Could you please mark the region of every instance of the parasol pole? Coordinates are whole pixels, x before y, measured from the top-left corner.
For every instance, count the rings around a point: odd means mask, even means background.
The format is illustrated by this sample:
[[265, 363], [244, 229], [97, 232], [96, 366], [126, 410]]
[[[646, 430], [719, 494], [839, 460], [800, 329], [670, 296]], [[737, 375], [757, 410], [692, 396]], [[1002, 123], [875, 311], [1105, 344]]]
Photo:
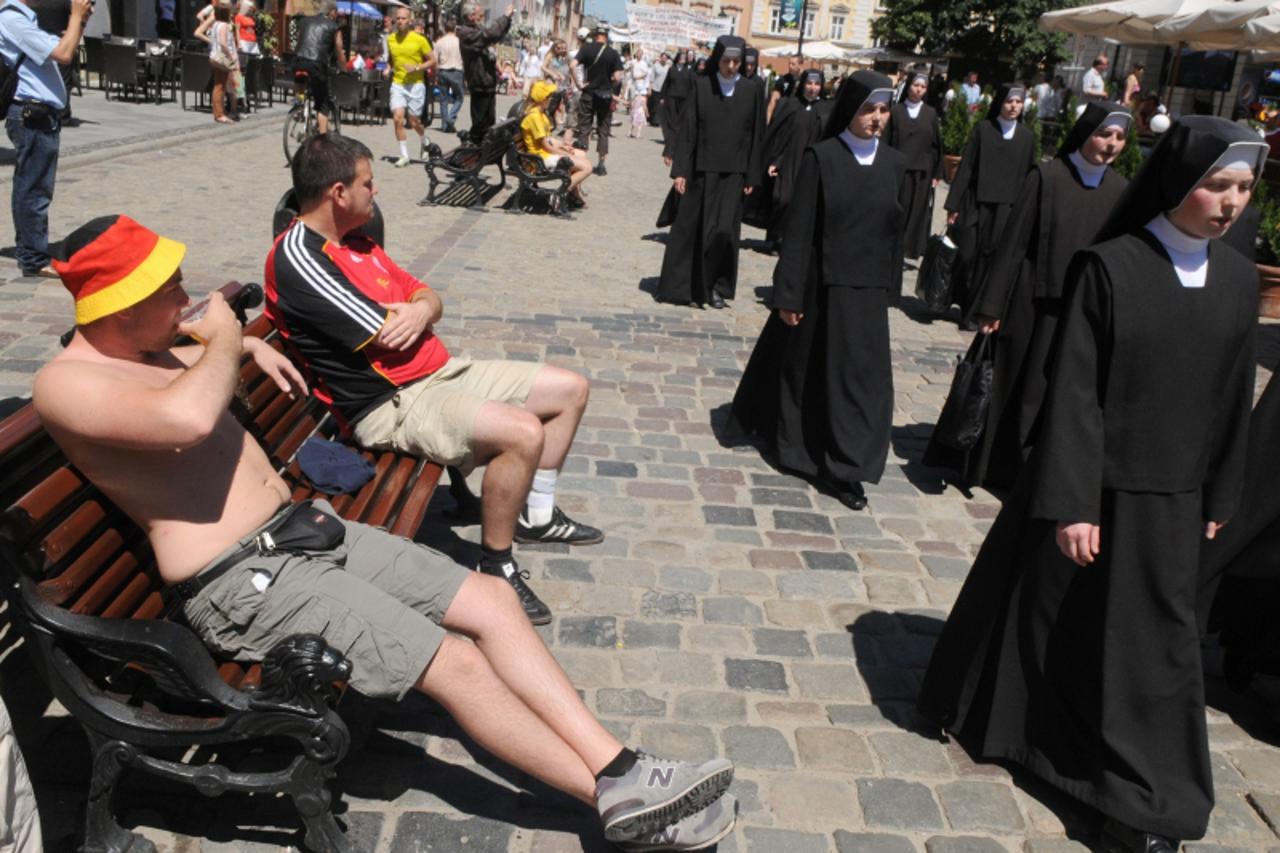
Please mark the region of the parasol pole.
[[1168, 90], [1168, 94], [1165, 103], [1166, 108], [1172, 115], [1172, 102], [1177, 79], [1180, 68], [1181, 54], [1187, 43], [1180, 40], [1176, 46], [1171, 69], [1171, 73]]
[[803, 61], [803, 50], [804, 38], [805, 20], [807, 16], [807, 6], [808, 0], [802, 0], [798, 25], [799, 36], [797, 50], [797, 54]]

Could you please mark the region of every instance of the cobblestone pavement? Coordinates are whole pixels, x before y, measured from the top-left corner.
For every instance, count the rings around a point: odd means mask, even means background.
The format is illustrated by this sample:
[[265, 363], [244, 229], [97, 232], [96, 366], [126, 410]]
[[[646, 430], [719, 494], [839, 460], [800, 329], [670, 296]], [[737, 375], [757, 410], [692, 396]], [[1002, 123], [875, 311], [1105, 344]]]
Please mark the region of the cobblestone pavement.
[[[390, 253], [442, 292], [447, 313], [438, 330], [453, 350], [475, 356], [543, 360], [582, 371], [592, 379], [592, 399], [560, 486], [567, 511], [608, 531], [603, 545], [579, 549], [521, 547], [516, 554], [557, 616], [542, 632], [590, 706], [629, 744], [692, 760], [723, 754], [736, 762], [740, 826], [719, 848], [734, 853], [935, 853], [1084, 850], [1093, 833], [1092, 818], [1064, 797], [998, 767], [974, 764], [956, 747], [920, 733], [910, 706], [937, 632], [998, 506], [985, 492], [968, 501], [918, 462], [965, 339], [951, 324], [891, 312], [896, 407], [890, 465], [866, 512], [855, 513], [763, 463], [754, 448], [725, 446], [719, 434], [736, 381], [767, 314], [758, 297], [770, 281], [771, 258], [744, 250], [739, 298], [724, 312], [657, 305], [651, 297], [664, 243], [652, 224], [667, 187], [655, 140], [615, 139], [609, 177], [590, 180], [591, 207], [570, 220], [414, 206], [427, 187], [423, 170], [376, 165]], [[357, 744], [339, 774], [340, 808], [359, 842], [379, 851], [563, 851], [607, 849], [589, 812], [479, 755], [440, 712], [417, 699], [395, 706], [345, 697]], [[262, 127], [243, 127], [222, 136], [64, 164], [51, 219], [56, 236], [95, 215], [122, 211], [189, 245], [186, 277], [196, 293], [232, 278], [260, 280], [274, 202], [289, 186], [277, 138]], [[1212, 683], [1209, 718], [1218, 802], [1203, 851], [1280, 849], [1280, 763], [1259, 714]], [[272, 850], [297, 841], [287, 801], [231, 796], [209, 801], [135, 778], [118, 811], [166, 851]], [[88, 771], [83, 739], [72, 722], [37, 703], [34, 719], [18, 725], [39, 789], [51, 850], [69, 846]], [[32, 371], [54, 351], [71, 313], [60, 284], [0, 280], [0, 382], [7, 394], [26, 394]], [[440, 513], [451, 502], [441, 489], [421, 538], [472, 560], [478, 529], [451, 527]], [[351, 130], [383, 156], [395, 152], [389, 127]]]

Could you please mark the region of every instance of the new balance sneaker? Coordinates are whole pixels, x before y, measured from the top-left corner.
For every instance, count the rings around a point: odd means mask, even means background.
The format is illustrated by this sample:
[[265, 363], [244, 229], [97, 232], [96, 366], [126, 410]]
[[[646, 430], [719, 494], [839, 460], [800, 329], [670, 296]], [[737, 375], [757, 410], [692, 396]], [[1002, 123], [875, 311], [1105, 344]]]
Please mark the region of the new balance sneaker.
[[477, 570], [493, 576], [505, 578], [514, 589], [525, 612], [533, 625], [541, 625], [549, 623], [552, 617], [550, 609], [525, 582], [531, 576], [527, 570], [520, 570], [513, 559], [495, 566], [478, 565]]
[[738, 804], [732, 794], [725, 794], [707, 807], [671, 825], [660, 829], [634, 840], [619, 842], [616, 846], [627, 853], [649, 853], [653, 851], [695, 851], [709, 848], [724, 838], [732, 831], [736, 821]]
[[726, 759], [714, 759], [700, 765], [660, 759], [639, 751], [635, 765], [622, 777], [602, 777], [596, 783], [596, 805], [602, 821], [606, 839], [612, 842], [640, 841], [665, 828], [672, 828], [682, 820], [706, 808], [725, 793], [733, 778], [733, 764]]
[[403, 168], [409, 166], [411, 162], [410, 158], [406, 155], [402, 155], [394, 161], [393, 166], [396, 168]]
[[599, 529], [571, 520], [559, 507], [553, 507], [551, 520], [546, 524], [539, 526], [530, 525], [525, 518], [527, 509], [522, 511], [516, 522], [515, 541], [523, 544], [544, 543], [557, 543], [573, 545], [583, 545], [596, 544], [603, 541], [604, 535]]

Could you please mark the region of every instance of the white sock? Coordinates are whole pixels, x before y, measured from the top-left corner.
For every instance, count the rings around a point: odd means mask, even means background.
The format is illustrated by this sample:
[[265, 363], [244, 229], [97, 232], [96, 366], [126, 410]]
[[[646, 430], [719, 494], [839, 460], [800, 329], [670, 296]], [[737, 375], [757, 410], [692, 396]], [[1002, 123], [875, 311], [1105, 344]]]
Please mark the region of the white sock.
[[536, 469], [530, 491], [528, 495], [525, 514], [527, 523], [535, 527], [544, 525], [550, 522], [555, 504], [555, 490], [558, 477], [558, 471], [554, 469]]
[[424, 149], [426, 145], [425, 140], [425, 133], [419, 133], [419, 150]]
[[408, 148], [408, 144], [407, 140], [403, 140], [399, 142], [399, 145], [401, 156], [407, 159], [409, 158]]

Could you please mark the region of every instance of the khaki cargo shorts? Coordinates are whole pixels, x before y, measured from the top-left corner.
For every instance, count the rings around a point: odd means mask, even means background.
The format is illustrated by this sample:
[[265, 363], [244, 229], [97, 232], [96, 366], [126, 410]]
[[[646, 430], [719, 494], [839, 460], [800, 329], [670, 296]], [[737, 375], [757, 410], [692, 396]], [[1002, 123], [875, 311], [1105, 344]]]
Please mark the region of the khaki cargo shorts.
[[474, 426], [480, 410], [487, 401], [523, 405], [543, 364], [534, 362], [450, 358], [442, 367], [428, 377], [402, 388], [390, 399], [360, 419], [353, 428], [353, 436], [361, 446], [372, 449], [388, 449], [428, 459], [441, 465], [453, 465], [469, 473], [475, 466]]
[[[303, 554], [250, 555], [184, 604], [187, 621], [207, 645], [235, 659], [261, 661], [272, 647], [291, 634], [317, 633], [352, 662], [351, 687], [370, 697], [401, 699], [420, 680], [447, 633], [440, 625], [457, 592], [471, 572], [443, 554], [372, 526], [345, 521], [346, 539], [332, 551]], [[210, 563], [211, 567], [255, 536], [255, 531]], [[330, 505], [317, 499], [314, 504], [337, 518]]]

